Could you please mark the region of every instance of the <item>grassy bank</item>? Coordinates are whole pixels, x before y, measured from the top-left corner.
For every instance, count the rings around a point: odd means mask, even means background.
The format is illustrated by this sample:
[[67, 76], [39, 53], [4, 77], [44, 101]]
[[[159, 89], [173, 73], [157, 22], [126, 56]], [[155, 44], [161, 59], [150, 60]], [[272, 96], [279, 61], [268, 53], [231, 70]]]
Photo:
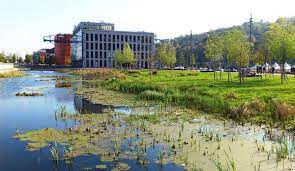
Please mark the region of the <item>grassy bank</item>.
[[21, 71], [10, 71], [8, 72], [0, 73], [0, 78], [7, 78], [20, 77], [26, 75]]
[[[295, 97], [295, 77], [289, 76], [288, 84], [280, 85], [280, 75], [267, 75], [262, 78], [247, 78], [246, 82], [242, 85], [238, 83], [238, 78], [237, 73], [232, 73], [233, 81], [228, 82], [226, 73], [223, 74], [223, 78], [221, 81], [218, 76], [214, 79], [214, 73], [202, 73], [194, 71], [153, 71], [149, 70], [133, 71], [103, 70], [77, 70], [71, 72], [75, 74], [85, 75], [96, 80], [100, 80], [100, 78], [104, 78], [100, 85], [107, 89], [113, 90], [125, 93], [134, 94], [141, 100], [150, 100], [157, 101], [161, 103], [184, 106], [188, 108], [200, 110], [209, 113], [219, 114], [225, 117], [229, 117], [242, 122], [246, 121], [258, 123], [265, 123], [273, 126], [275, 124], [283, 126], [286, 129], [295, 129]], [[102, 77], [103, 73], [108, 73], [106, 77]], [[96, 77], [90, 75], [100, 75]]]

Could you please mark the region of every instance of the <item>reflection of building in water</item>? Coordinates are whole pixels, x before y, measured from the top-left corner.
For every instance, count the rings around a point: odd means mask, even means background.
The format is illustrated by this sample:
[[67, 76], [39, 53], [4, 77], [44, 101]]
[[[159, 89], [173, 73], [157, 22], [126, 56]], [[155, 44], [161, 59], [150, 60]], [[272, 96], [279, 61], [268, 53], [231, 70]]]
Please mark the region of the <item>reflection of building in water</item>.
[[91, 102], [91, 101], [84, 98], [80, 96], [76, 95], [75, 94], [74, 101], [75, 110], [80, 112], [81, 113], [102, 113], [103, 110], [108, 109], [112, 109], [113, 107], [111, 106], [99, 104], [95, 104]]
[[54, 90], [54, 94], [56, 101], [60, 104], [71, 103], [73, 99], [73, 94], [71, 90], [69, 89], [56, 89]]

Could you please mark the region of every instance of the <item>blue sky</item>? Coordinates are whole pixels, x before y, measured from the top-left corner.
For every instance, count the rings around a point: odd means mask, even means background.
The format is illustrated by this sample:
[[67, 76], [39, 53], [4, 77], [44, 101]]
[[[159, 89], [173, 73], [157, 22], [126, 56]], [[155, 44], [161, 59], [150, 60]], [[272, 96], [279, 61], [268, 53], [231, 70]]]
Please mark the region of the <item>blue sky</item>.
[[81, 0], [0, 0], [0, 51], [4, 50], [11, 53], [16, 53], [23, 56], [25, 53], [29, 53], [42, 48], [51, 47], [51, 44], [42, 42], [42, 36], [60, 33], [71, 33], [75, 25], [82, 21], [97, 21], [114, 22], [116, 30], [145, 31], [154, 32], [158, 38], [173, 38], [182, 35], [189, 34], [191, 29], [194, 33], [199, 33], [204, 32], [221, 27], [228, 27], [234, 25], [238, 25], [248, 20], [252, 12], [255, 20], [273, 21], [280, 16], [295, 17], [295, 0], [180, 0]]

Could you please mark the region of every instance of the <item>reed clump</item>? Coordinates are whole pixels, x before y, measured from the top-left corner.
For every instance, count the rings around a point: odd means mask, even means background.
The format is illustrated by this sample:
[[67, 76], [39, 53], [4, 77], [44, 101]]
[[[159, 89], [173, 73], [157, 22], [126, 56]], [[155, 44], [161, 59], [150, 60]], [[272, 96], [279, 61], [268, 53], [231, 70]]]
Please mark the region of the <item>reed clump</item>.
[[21, 71], [7, 71], [9, 72], [0, 73], [0, 78], [8, 78], [21, 77], [25, 75], [25, 73]]

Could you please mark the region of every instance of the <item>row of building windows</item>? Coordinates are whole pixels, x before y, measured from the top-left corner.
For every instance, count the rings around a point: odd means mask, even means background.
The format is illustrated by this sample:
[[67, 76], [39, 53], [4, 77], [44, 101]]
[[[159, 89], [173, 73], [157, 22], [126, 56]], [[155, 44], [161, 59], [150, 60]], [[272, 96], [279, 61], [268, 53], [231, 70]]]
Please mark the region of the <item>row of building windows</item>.
[[[101, 51], [86, 51], [86, 59], [91, 58], [99, 58], [100, 55], [100, 58], [104, 58], [104, 59], [108, 58], [112, 58], [112, 54], [111, 52]], [[149, 53], [134, 53], [134, 55], [141, 58], [141, 59], [145, 59], [144, 58], [149, 56]]]
[[[114, 50], [123, 50], [123, 44], [118, 43], [114, 44], [116, 43], [92, 43], [86, 42], [86, 50]], [[130, 48], [134, 51], [152, 51], [152, 45], [145, 45], [129, 44]]]
[[[115, 67], [115, 62], [111, 60], [101, 60], [97, 61], [91, 60], [86, 60], [86, 67]], [[148, 68], [148, 62], [146, 61], [138, 61], [137, 63], [138, 67], [144, 68]]]
[[151, 36], [146, 36], [124, 35], [120, 35], [102, 34], [90, 34], [86, 33], [85, 35], [86, 41], [92, 41], [109, 42], [121, 42], [144, 43], [152, 43], [152, 41], [153, 41]]

